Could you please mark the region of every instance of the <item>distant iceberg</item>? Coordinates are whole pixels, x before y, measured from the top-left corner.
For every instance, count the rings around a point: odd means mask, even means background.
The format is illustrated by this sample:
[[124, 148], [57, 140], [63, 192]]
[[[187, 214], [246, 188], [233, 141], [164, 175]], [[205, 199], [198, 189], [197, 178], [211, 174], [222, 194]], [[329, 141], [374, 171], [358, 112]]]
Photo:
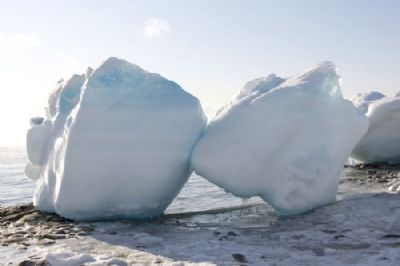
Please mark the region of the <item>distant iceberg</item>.
[[352, 100], [356, 107], [368, 117], [370, 124], [368, 132], [361, 140], [353, 150], [351, 155], [353, 158], [366, 163], [379, 162], [400, 163], [400, 92], [394, 95], [386, 96], [378, 92], [372, 92], [370, 93], [366, 93], [356, 94], [352, 99]]
[[27, 137], [27, 150], [30, 161], [26, 168], [26, 174], [37, 181], [33, 202], [39, 210], [57, 213], [68, 218], [78, 220], [100, 220], [130, 218], [147, 218], [161, 215], [180, 190], [191, 174], [190, 159], [193, 147], [207, 123], [198, 99], [185, 91], [177, 84], [164, 78], [157, 74], [147, 72], [139, 67], [121, 59], [110, 58], [95, 70], [89, 69], [86, 74], [73, 76], [68, 82], [60, 81], [50, 97], [46, 118], [42, 123], [39, 118], [33, 121]]
[[358, 93], [351, 98], [351, 100], [356, 108], [361, 112], [365, 114], [368, 112], [369, 106], [372, 103], [380, 99], [385, 97], [385, 95], [379, 92], [373, 91], [372, 92], [364, 93]]
[[280, 215], [292, 215], [302, 213], [319, 206], [327, 204], [335, 200], [341, 171], [351, 151], [368, 129], [368, 121], [364, 115], [357, 111], [351, 102], [343, 99], [340, 88], [340, 79], [336, 72], [336, 68], [332, 62], [324, 62], [309, 69], [305, 72], [287, 79], [280, 78], [275, 75], [250, 81], [229, 104], [220, 109], [208, 126], [203, 136], [195, 147], [192, 158], [192, 164], [195, 172], [235, 195], [241, 197], [259, 196], [274, 207]]

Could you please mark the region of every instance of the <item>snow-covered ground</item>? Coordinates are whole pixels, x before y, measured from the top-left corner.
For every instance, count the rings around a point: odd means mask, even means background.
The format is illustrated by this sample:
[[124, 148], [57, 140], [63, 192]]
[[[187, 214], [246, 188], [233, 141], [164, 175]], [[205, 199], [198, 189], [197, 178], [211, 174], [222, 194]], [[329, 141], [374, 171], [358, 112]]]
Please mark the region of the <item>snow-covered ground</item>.
[[[398, 179], [398, 169], [371, 169], [367, 168], [359, 169], [348, 168], [344, 171], [339, 188], [339, 202], [319, 208], [310, 213], [287, 219], [279, 219], [268, 205], [261, 203], [245, 203], [241, 206], [185, 213], [170, 213], [161, 219], [140, 223], [134, 223], [126, 221], [89, 224], [95, 228], [90, 235], [73, 238], [61, 239], [50, 245], [40, 245], [33, 242], [22, 251], [17, 245], [0, 246], [0, 257], [4, 263], [17, 263], [27, 259], [36, 260], [46, 260], [54, 265], [237, 265], [241, 264], [252, 265], [398, 265], [400, 258], [400, 194], [391, 194], [383, 193]], [[7, 230], [18, 230], [10, 225], [8, 229], [2, 228], [2, 234]]]

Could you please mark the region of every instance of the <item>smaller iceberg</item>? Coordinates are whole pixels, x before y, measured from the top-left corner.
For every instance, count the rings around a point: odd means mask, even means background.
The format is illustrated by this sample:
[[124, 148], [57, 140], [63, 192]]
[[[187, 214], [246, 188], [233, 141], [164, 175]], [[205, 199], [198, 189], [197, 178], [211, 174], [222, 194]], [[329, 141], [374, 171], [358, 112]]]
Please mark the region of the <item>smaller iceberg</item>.
[[360, 94], [356, 94], [352, 99], [355, 106], [369, 118], [370, 125], [368, 131], [354, 149], [351, 155], [354, 159], [367, 163], [379, 162], [398, 163], [400, 162], [400, 92], [393, 95], [386, 96], [378, 92], [370, 92], [372, 93]]
[[221, 109], [209, 124], [203, 136], [195, 147], [192, 158], [192, 164], [195, 172], [235, 195], [241, 197], [259, 196], [274, 207], [280, 215], [295, 215], [329, 203], [335, 200], [341, 171], [351, 151], [368, 129], [368, 121], [364, 115], [357, 111], [351, 102], [343, 99], [340, 88], [340, 79], [332, 62], [323, 62], [298, 75], [285, 79], [272, 75], [250, 81], [231, 102]]

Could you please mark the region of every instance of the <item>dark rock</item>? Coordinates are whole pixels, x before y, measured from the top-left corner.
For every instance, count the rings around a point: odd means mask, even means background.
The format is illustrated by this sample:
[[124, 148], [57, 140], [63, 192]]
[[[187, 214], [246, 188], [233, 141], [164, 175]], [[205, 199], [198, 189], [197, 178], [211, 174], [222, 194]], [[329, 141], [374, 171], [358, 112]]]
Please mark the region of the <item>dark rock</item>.
[[25, 240], [25, 238], [21, 235], [13, 235], [9, 237], [5, 240], [5, 243], [9, 243], [7, 244], [13, 243], [17, 243], [15, 242], [19, 243]]
[[227, 234], [227, 236], [237, 236], [237, 234], [233, 231], [229, 231]]
[[248, 261], [245, 255], [239, 253], [236, 253], [232, 254], [232, 256], [235, 260], [236, 261], [240, 263], [247, 263]]
[[36, 262], [28, 260], [25, 260], [23, 261], [17, 265], [21, 266], [35, 266], [37, 265]]
[[387, 234], [383, 236], [381, 237], [383, 238], [400, 238], [400, 235], [398, 234]]
[[38, 220], [42, 218], [43, 216], [38, 212], [36, 211], [32, 213], [24, 216], [21, 219], [21, 221], [26, 222], [33, 222]]
[[77, 229], [82, 231], [89, 232], [94, 231], [95, 229], [95, 228], [91, 226], [81, 225], [77, 227]]
[[293, 236], [292, 237], [292, 238], [297, 240], [305, 238], [305, 235], [301, 234], [297, 234]]
[[320, 230], [323, 232], [328, 234], [332, 234], [337, 232], [338, 231], [327, 229], [323, 229], [325, 230]]
[[57, 234], [62, 234], [62, 235], [66, 234], [65, 230], [61, 229], [59, 230], [58, 230], [54, 233]]
[[57, 240], [66, 238], [66, 236], [61, 234], [46, 234], [41, 237], [44, 238], [45, 238], [53, 240]]
[[19, 212], [15, 212], [6, 216], [1, 220], [5, 221], [9, 221], [14, 222], [18, 220], [24, 216], [33, 213], [37, 211], [33, 209], [32, 209], [25, 211], [17, 213]]
[[51, 215], [52, 216], [47, 216], [46, 219], [47, 222], [64, 222], [65, 220], [64, 218], [59, 216]]
[[23, 261], [17, 265], [20, 266], [51, 266], [50, 264], [45, 261], [41, 260], [43, 261], [41, 261], [25, 260]]
[[378, 183], [387, 183], [390, 181], [386, 179], [381, 179], [376, 182]]
[[366, 249], [370, 247], [370, 244], [366, 243], [355, 243], [353, 244], [328, 244], [327, 247], [338, 250], [355, 250]]
[[339, 234], [340, 235], [336, 235], [335, 234], [334, 239], [338, 240], [342, 238], [345, 238], [345, 235]]

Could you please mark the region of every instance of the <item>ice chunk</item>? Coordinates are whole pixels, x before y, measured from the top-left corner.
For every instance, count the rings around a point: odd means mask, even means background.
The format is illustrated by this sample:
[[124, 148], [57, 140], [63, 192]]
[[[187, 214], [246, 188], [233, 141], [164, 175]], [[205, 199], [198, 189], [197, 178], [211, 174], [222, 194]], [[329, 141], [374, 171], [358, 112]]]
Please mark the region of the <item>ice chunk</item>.
[[30, 162], [28, 162], [26, 166], [24, 171], [26, 176], [30, 178], [35, 181], [38, 179], [39, 179], [42, 168], [33, 164]]
[[34, 164], [39, 166], [45, 164], [43, 150], [50, 133], [51, 129], [50, 125], [46, 123], [47, 124], [34, 125], [28, 130], [27, 135], [27, 143], [26, 143], [28, 159]]
[[77, 220], [117, 219], [122, 218], [145, 218], [159, 216], [175, 197], [191, 173], [190, 158], [194, 144], [199, 138], [206, 124], [206, 120], [199, 101], [175, 83], [155, 74], [147, 72], [137, 66], [116, 58], [110, 58], [98, 68], [84, 76], [75, 76], [60, 89], [53, 94], [53, 98], [58, 98], [54, 109], [51, 101], [49, 110], [56, 110], [55, 114], [49, 112], [53, 127], [47, 151], [47, 162], [42, 175], [38, 180], [33, 202], [38, 209], [57, 213], [65, 217]]
[[385, 95], [379, 92], [373, 91], [372, 92], [366, 93], [359, 93], [353, 96], [351, 100], [356, 108], [363, 113], [367, 113], [368, 111], [369, 105], [377, 100], [378, 100], [382, 98], [386, 96]]
[[44, 211], [51, 212], [55, 212], [54, 205], [54, 191], [57, 173], [62, 166], [59, 148], [63, 140], [64, 128], [70, 113], [79, 101], [81, 89], [85, 81], [85, 75], [74, 75], [66, 82], [63, 80], [58, 81], [56, 88], [52, 92], [49, 97], [45, 121], [35, 118], [31, 119], [31, 124], [32, 128], [28, 130], [27, 137], [27, 152], [29, 161], [25, 168], [25, 175], [33, 180], [37, 180], [36, 191], [34, 195], [34, 202], [36, 202], [37, 196], [41, 195], [41, 202], [37, 207]]
[[77, 254], [67, 251], [63, 251], [65, 252], [53, 253], [48, 253], [46, 256], [46, 262], [50, 263], [50, 265], [66, 266], [75, 265], [83, 265], [87, 263], [91, 263], [96, 262], [96, 259], [92, 256], [88, 254]]
[[[243, 89], [235, 100], [221, 110], [209, 124], [203, 136], [195, 147], [192, 158], [193, 168], [198, 174], [237, 196], [244, 197], [259, 196], [272, 205], [280, 215], [294, 215], [331, 202], [335, 200], [340, 173], [352, 149], [367, 130], [368, 120], [356, 110], [351, 102], [344, 100], [341, 94], [338, 76], [334, 64], [330, 62], [323, 62], [302, 74], [277, 82], [277, 86], [260, 92], [256, 89]], [[243, 95], [246, 90], [249, 95]]]
[[369, 120], [370, 124], [367, 134], [364, 136], [354, 149], [351, 156], [360, 161], [368, 163], [375, 162], [385, 162], [396, 163], [400, 162], [400, 95], [399, 93], [389, 96], [385, 96], [379, 93], [379, 97], [373, 99], [358, 97], [357, 95], [351, 99], [357, 106], [367, 106], [367, 108], [361, 109], [359, 110], [365, 112]]

